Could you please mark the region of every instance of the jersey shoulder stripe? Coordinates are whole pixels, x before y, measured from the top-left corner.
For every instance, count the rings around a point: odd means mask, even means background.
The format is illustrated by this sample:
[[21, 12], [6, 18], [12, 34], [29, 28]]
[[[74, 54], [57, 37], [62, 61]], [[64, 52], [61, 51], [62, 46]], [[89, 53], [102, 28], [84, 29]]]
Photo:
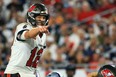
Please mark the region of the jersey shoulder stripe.
[[26, 41], [22, 39], [21, 40], [21, 35], [22, 35], [24, 31], [28, 31], [28, 29], [26, 29], [19, 31], [17, 34], [16, 40], [17, 39], [19, 41]]
[[16, 39], [16, 40], [20, 41], [24, 41], [26, 40], [21, 38], [21, 37], [24, 32], [31, 29], [32, 28], [31, 25], [30, 25], [27, 23], [22, 23], [18, 25], [16, 29], [16, 35], [15, 33]]

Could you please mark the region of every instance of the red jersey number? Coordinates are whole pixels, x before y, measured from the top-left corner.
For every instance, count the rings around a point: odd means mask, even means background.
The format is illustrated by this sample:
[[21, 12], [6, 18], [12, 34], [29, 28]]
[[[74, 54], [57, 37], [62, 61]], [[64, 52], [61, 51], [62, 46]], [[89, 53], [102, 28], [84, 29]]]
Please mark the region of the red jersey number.
[[[31, 67], [36, 68], [37, 64], [37, 62], [40, 58], [41, 55], [43, 51], [43, 49], [40, 49], [36, 54], [37, 48], [36, 46], [31, 52], [30, 58], [29, 59], [26, 64], [26, 66], [27, 66]], [[35, 57], [35, 58], [34, 59], [34, 57]]]

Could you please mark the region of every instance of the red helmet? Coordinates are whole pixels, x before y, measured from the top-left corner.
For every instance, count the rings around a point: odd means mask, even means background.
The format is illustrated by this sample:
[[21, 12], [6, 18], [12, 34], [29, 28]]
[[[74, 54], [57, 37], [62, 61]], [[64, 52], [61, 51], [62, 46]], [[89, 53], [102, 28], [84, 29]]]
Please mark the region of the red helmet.
[[101, 67], [98, 72], [98, 77], [116, 77], [116, 66], [114, 65], [105, 65]]

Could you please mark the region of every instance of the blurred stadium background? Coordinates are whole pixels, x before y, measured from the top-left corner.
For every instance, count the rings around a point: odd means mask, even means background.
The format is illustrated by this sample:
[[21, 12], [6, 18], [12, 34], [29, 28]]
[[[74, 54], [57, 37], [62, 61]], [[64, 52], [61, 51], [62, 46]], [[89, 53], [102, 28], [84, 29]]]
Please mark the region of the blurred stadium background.
[[[39, 65], [38, 69], [40, 77], [45, 77], [48, 73], [52, 71], [56, 71], [61, 73], [62, 77], [68, 77], [68, 70], [74, 71], [75, 69], [75, 72], [72, 77], [87, 77], [88, 73], [97, 71], [101, 65], [108, 64], [116, 64], [116, 0], [41, 0], [41, 2], [45, 4], [49, 10], [50, 16], [50, 22], [49, 20], [50, 29], [49, 27], [50, 33], [47, 37], [47, 47], [44, 54], [43, 55], [40, 62], [37, 64]], [[3, 74], [7, 64], [8, 63], [11, 51], [10, 49], [12, 44], [14, 34], [17, 24], [21, 23], [26, 21], [26, 11], [27, 11], [30, 4], [39, 2], [39, 0], [0, 0], [0, 77], [2, 77]]]

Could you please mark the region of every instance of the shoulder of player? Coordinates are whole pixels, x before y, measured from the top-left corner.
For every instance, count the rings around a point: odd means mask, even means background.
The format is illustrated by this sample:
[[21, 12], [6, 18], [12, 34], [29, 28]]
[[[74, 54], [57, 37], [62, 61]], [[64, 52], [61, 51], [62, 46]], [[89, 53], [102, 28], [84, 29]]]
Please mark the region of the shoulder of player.
[[20, 23], [18, 26], [17, 24], [16, 31], [18, 31], [26, 29], [31, 29], [31, 25], [27, 23]]
[[29, 26], [29, 24], [27, 23], [19, 23], [21, 24], [17, 25], [17, 28], [22, 27], [26, 26], [24, 25]]
[[18, 30], [20, 28], [28, 28], [26, 27], [31, 28], [32, 26], [30, 24], [25, 22], [26, 23], [21, 23], [18, 25], [17, 26]]

